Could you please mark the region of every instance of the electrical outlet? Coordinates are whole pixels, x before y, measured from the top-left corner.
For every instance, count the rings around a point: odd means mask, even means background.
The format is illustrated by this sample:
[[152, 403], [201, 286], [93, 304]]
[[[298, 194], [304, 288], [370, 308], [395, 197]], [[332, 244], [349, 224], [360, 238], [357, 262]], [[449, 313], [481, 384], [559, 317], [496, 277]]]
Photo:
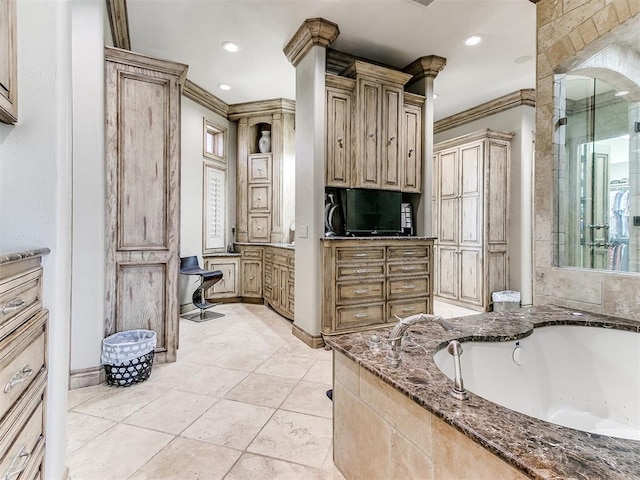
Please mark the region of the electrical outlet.
[[640, 216], [633, 216], [633, 226], [640, 226]]

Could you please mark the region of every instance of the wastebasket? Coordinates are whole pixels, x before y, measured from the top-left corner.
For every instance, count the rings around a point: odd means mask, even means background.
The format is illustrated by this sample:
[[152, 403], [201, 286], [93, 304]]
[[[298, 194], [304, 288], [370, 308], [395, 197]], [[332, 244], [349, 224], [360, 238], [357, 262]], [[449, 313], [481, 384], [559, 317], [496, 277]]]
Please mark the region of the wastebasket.
[[102, 351], [101, 360], [106, 372], [106, 381], [107, 385], [126, 387], [143, 381], [149, 378], [153, 364], [154, 352], [157, 340], [156, 332], [150, 330], [136, 329], [116, 333], [104, 339], [102, 343]]
[[520, 308], [521, 297], [520, 296], [520, 292], [511, 290], [492, 292], [493, 311], [507, 311], [514, 310]]

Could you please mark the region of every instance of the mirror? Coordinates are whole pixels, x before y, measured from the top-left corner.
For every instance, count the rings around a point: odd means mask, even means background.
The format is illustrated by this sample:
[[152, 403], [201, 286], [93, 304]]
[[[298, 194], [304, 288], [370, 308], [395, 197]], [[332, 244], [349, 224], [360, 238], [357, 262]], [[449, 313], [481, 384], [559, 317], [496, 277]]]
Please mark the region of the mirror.
[[640, 272], [640, 71], [639, 34], [635, 33], [616, 42], [569, 72], [555, 75], [555, 100], [558, 121], [556, 125], [558, 178], [557, 228], [558, 236], [557, 265], [563, 266], [623, 272]]

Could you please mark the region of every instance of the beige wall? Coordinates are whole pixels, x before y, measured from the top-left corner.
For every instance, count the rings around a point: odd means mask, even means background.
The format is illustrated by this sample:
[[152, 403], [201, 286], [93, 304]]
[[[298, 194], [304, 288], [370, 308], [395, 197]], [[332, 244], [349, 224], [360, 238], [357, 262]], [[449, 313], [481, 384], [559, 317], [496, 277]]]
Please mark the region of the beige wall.
[[554, 111], [553, 90], [553, 73], [569, 71], [612, 42], [617, 30], [627, 28], [638, 28], [640, 24], [640, 0], [542, 0], [537, 3], [537, 68], [535, 189], [534, 200], [535, 219], [534, 224], [534, 249], [535, 269], [534, 304], [552, 303], [627, 318], [640, 320], [640, 274], [610, 273], [555, 266], [557, 235], [554, 215], [557, 205], [556, 163], [554, 158], [557, 115]]

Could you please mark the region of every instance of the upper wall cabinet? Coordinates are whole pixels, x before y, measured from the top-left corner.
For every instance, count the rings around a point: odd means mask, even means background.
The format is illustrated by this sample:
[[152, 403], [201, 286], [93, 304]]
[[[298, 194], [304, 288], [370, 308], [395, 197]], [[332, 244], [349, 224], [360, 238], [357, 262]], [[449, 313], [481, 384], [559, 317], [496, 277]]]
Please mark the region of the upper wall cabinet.
[[326, 75], [326, 185], [333, 187], [349, 187], [383, 189], [412, 192], [420, 192], [421, 158], [417, 153], [422, 147], [422, 113], [420, 100], [424, 104], [424, 97], [410, 94], [410, 104], [406, 103], [404, 85], [413, 77], [409, 74], [360, 61], [355, 61], [344, 71], [343, 76]]
[[17, 121], [17, 65], [16, 42], [16, 4], [15, 0], [0, 0], [0, 121], [14, 125]]

